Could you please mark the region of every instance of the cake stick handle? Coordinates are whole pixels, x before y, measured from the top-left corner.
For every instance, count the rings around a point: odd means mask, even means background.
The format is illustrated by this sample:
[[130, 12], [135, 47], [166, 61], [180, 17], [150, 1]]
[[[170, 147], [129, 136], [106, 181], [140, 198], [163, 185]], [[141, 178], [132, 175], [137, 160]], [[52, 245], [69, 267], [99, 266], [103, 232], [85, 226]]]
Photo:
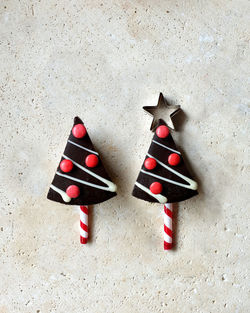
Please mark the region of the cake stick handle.
[[86, 244], [88, 240], [88, 206], [80, 206], [80, 243], [82, 244]]
[[172, 230], [172, 222], [173, 208], [173, 204], [169, 203], [165, 203], [167, 204], [164, 204], [164, 250], [168, 250], [172, 249], [172, 243], [173, 239]]

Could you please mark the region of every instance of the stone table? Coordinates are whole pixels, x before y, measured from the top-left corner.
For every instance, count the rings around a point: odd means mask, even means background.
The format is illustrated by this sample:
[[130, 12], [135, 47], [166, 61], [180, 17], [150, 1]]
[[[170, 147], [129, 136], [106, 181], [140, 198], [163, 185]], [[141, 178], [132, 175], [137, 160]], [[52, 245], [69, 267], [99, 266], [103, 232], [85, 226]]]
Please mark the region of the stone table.
[[[0, 276], [0, 313], [100, 312], [115, 313], [166, 312], [170, 313], [249, 312], [249, 249], [248, 162], [248, 100], [247, 79], [249, 75], [248, 14], [250, 7], [246, 0], [230, 1], [154, 1], [96, 0], [76, 1], [34, 0], [26, 1], [8, 0], [0, 3], [0, 71], [1, 137]], [[184, 112], [181, 119], [177, 121], [178, 131], [173, 134], [175, 141], [183, 150], [200, 186], [199, 196], [181, 203], [175, 213], [176, 248], [169, 252], [163, 251], [163, 211], [161, 205], [147, 203], [131, 197], [131, 191], [152, 136], [150, 130], [151, 118], [140, 109], [145, 105], [154, 105], [160, 90], [171, 103], [181, 105]], [[93, 141], [101, 154], [112, 178], [118, 185], [118, 196], [91, 209], [91, 242], [84, 247], [79, 244], [78, 226], [79, 222], [78, 208], [48, 201], [46, 195], [62, 152], [75, 114], [84, 120]]]

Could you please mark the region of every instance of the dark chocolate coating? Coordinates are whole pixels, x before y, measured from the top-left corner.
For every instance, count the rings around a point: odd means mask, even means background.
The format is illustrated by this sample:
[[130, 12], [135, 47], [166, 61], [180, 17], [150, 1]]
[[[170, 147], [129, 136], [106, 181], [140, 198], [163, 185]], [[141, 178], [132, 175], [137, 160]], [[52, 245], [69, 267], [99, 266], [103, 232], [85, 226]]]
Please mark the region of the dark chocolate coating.
[[[166, 197], [168, 203], [174, 203], [186, 200], [198, 194], [197, 190], [190, 189], [170, 183], [155, 177], [150, 176], [144, 173], [140, 172], [138, 176], [137, 181], [144, 186], [149, 189], [151, 184], [156, 181], [161, 183], [163, 187], [161, 194]], [[189, 178], [193, 179], [186, 167], [182, 155], [181, 158], [181, 162], [176, 166], [172, 166], [168, 164], [168, 159], [169, 155], [173, 152], [160, 146], [156, 144], [152, 141], [148, 153], [166, 165]], [[143, 161], [142, 169], [144, 170], [171, 180], [182, 183], [188, 185], [188, 183], [184, 180], [165, 168], [158, 164], [153, 170], [147, 170], [145, 167]], [[135, 185], [133, 190], [132, 195], [143, 200], [150, 202], [155, 202], [159, 203], [157, 199], [154, 198]], [[170, 133], [165, 139], [159, 138], [155, 133], [153, 139], [154, 140], [170, 148], [178, 151], [178, 150]], [[158, 125], [166, 125], [161, 119]], [[149, 157], [146, 155], [145, 159]]]
[[[70, 202], [66, 203], [62, 198], [60, 194], [50, 188], [47, 197], [48, 199], [68, 205], [88, 205], [100, 203], [105, 201], [117, 195], [115, 192], [108, 191], [86, 185], [55, 174], [52, 184], [58, 188], [66, 192], [67, 187], [70, 185], [77, 185], [80, 189], [80, 196], [76, 198], [72, 198]], [[110, 181], [112, 181], [106, 172], [99, 155], [99, 161], [98, 165], [94, 168], [88, 168], [85, 164], [85, 158], [91, 153], [67, 142], [65, 149], [63, 154], [65, 155], [84, 167], [90, 170], [94, 173]], [[57, 169], [58, 172], [92, 183], [102, 186], [106, 187], [106, 184], [105, 184], [96, 178], [82, 170], [74, 165], [73, 170], [68, 173], [63, 173], [60, 168], [60, 163]], [[96, 151], [89, 137], [88, 132], [84, 137], [79, 139], [74, 137], [71, 130], [68, 140], [69, 140], [91, 150]], [[77, 124], [83, 124], [82, 120], [79, 117], [75, 117], [73, 126]], [[64, 159], [63, 156], [60, 162]]]

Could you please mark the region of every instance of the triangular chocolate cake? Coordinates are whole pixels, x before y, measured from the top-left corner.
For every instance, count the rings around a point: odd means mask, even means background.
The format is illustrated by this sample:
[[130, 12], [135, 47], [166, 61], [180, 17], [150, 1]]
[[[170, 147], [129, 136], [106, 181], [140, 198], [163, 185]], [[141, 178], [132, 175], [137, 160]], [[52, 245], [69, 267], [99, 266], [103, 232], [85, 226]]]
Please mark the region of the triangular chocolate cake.
[[164, 122], [160, 119], [159, 124], [156, 130], [149, 149], [133, 190], [133, 196], [149, 202], [172, 203], [179, 202], [190, 198], [198, 194], [197, 189], [197, 183], [192, 178], [186, 167], [181, 154], [178, 150], [170, 133], [168, 128]]
[[82, 121], [79, 117], [75, 117], [73, 127], [68, 139], [64, 152], [48, 193], [47, 198], [54, 201], [70, 205], [89, 205], [103, 202], [115, 196], [116, 196], [116, 185], [111, 180], [106, 172], [99, 155], [96, 151], [84, 126]]

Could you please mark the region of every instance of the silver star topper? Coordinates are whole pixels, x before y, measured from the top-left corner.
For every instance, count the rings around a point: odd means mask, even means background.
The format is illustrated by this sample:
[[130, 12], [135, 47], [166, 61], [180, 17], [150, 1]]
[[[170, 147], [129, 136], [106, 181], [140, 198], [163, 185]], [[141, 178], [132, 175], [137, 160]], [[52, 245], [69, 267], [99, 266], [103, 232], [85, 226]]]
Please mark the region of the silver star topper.
[[158, 104], [155, 106], [144, 106], [143, 109], [154, 118], [151, 125], [150, 130], [154, 132], [158, 125], [159, 119], [162, 119], [167, 125], [167, 126], [173, 130], [175, 129], [173, 124], [172, 117], [180, 111], [180, 105], [170, 105], [164, 98], [163, 94], [161, 92], [158, 100]]

